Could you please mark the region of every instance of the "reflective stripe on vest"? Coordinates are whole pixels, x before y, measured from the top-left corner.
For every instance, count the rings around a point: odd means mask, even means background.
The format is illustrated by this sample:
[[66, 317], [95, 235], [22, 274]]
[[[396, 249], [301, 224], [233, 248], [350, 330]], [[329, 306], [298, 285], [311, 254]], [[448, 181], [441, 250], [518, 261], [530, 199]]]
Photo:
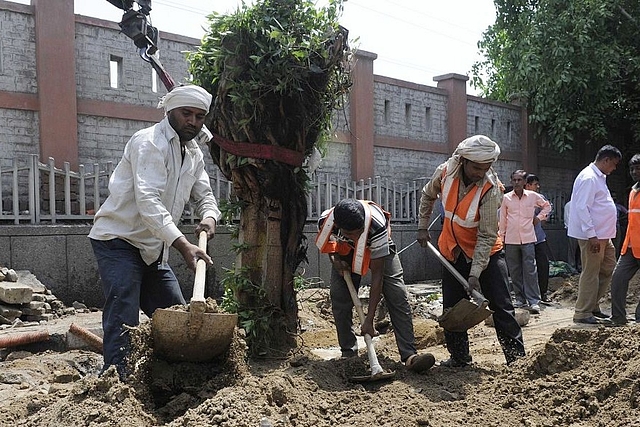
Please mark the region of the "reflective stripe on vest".
[[[484, 185], [480, 188], [476, 186], [460, 200], [458, 200], [461, 181], [459, 177], [446, 179], [446, 169], [442, 175], [442, 192], [441, 196], [445, 217], [443, 228], [438, 241], [438, 245], [441, 252], [449, 261], [454, 261], [454, 250], [457, 245], [467, 257], [472, 258], [477, 240], [477, 228], [479, 224], [479, 208], [481, 199], [493, 186], [489, 181], [485, 181]], [[498, 236], [491, 250], [491, 255], [502, 249], [502, 242]]]
[[[361, 275], [365, 275], [369, 268], [370, 254], [370, 250], [367, 246], [367, 239], [372, 219], [371, 208], [368, 202], [359, 200], [364, 208], [365, 215], [363, 231], [355, 243], [355, 247], [352, 265], [352, 272]], [[338, 253], [341, 255], [347, 255], [352, 249], [346, 242], [336, 241], [331, 239], [333, 229], [335, 225], [334, 216], [334, 208], [332, 208], [316, 238], [316, 245], [320, 250], [321, 253]]]
[[[466, 216], [462, 218], [445, 209], [445, 217], [459, 225], [466, 228], [477, 228], [479, 221], [476, 219], [479, 207], [479, 203], [482, 196], [486, 191], [483, 187], [483, 191], [477, 191], [477, 185], [474, 188], [475, 193], [468, 210]], [[445, 202], [447, 201], [454, 182], [459, 182], [458, 178], [453, 179], [446, 179], [442, 191], [442, 195]], [[457, 187], [454, 195], [457, 203], [459, 187]]]
[[629, 196], [628, 213], [628, 221], [626, 235], [621, 250], [621, 254], [625, 254], [630, 244], [634, 258], [640, 259], [640, 239], [638, 238], [640, 235], [640, 202], [639, 191], [632, 189]]

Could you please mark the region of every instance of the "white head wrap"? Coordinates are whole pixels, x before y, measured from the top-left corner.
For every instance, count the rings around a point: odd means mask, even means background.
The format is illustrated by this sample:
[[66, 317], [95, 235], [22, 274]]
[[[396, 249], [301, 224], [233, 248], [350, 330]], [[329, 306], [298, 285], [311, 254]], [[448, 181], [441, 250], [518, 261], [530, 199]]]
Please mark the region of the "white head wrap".
[[[447, 176], [453, 176], [458, 173], [462, 163], [462, 157], [476, 163], [494, 163], [498, 158], [501, 151], [497, 143], [496, 143], [486, 136], [482, 135], [475, 135], [465, 139], [459, 143], [451, 158], [447, 162]], [[495, 175], [491, 169], [487, 174], [489, 179], [493, 184], [493, 179]]]
[[483, 135], [474, 135], [460, 142], [453, 154], [467, 159], [473, 162], [480, 163], [492, 163], [497, 160], [501, 152], [498, 144], [493, 141], [489, 138]]
[[212, 95], [208, 93], [205, 89], [195, 85], [187, 85], [183, 86], [179, 86], [174, 88], [161, 99], [158, 105], [158, 108], [164, 108], [165, 114], [173, 109], [181, 107], [191, 107], [200, 109], [208, 112], [212, 101]]

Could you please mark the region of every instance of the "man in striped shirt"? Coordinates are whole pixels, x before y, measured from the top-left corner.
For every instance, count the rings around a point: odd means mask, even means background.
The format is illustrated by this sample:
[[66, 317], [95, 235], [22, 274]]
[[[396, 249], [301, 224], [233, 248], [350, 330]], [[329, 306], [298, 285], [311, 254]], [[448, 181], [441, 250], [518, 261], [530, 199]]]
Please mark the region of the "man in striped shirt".
[[376, 309], [383, 294], [390, 315], [401, 360], [411, 371], [422, 372], [427, 370], [435, 364], [435, 357], [428, 353], [418, 355], [416, 350], [411, 311], [406, 290], [404, 286], [403, 270], [392, 239], [388, 214], [378, 205], [369, 201], [350, 199], [344, 199], [333, 208], [323, 212], [319, 220], [319, 230], [316, 243], [322, 253], [327, 253], [333, 266], [330, 281], [330, 295], [339, 344], [344, 358], [357, 355], [357, 342], [352, 320], [353, 303], [343, 275], [349, 272], [357, 290], [364, 275], [371, 269], [371, 288], [368, 309], [364, 323], [361, 327], [361, 334], [373, 336], [377, 335], [373, 325]]

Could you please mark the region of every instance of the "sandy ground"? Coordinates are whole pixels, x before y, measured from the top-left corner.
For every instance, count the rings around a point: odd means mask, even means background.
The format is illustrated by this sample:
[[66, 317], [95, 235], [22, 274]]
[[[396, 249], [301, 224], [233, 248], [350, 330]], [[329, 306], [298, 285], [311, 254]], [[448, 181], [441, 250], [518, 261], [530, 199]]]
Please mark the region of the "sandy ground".
[[[436, 366], [424, 374], [409, 373], [400, 362], [392, 333], [383, 334], [374, 341], [380, 364], [387, 370], [395, 372], [395, 378], [382, 382], [356, 383], [349, 380], [355, 375], [367, 375], [368, 361], [363, 349], [359, 358], [346, 359], [330, 358], [338, 354], [327, 291], [323, 289], [309, 289], [299, 294], [301, 333], [297, 350], [286, 357], [246, 361], [243, 340], [237, 335], [228, 352], [218, 360], [208, 364], [170, 363], [155, 359], [148, 345], [148, 325], [141, 328], [136, 337], [138, 346], [136, 374], [127, 385], [120, 383], [114, 372], [97, 378], [102, 356], [92, 351], [43, 352], [39, 353], [11, 352], [0, 364], [0, 426], [267, 426], [527, 426], [573, 426], [577, 427], [640, 426], [640, 326], [610, 328], [574, 325], [571, 320], [577, 280], [576, 276], [566, 279], [553, 278], [551, 285], [556, 303], [546, 307], [523, 328], [527, 357], [507, 368], [493, 328], [482, 324], [470, 331], [473, 366], [455, 369]], [[420, 351], [432, 352], [439, 361], [449, 356], [442, 341], [442, 333], [427, 305], [416, 301], [414, 305], [414, 327]], [[629, 294], [630, 307], [634, 307], [640, 296], [638, 283], [633, 281]], [[606, 297], [601, 308], [609, 309]]]

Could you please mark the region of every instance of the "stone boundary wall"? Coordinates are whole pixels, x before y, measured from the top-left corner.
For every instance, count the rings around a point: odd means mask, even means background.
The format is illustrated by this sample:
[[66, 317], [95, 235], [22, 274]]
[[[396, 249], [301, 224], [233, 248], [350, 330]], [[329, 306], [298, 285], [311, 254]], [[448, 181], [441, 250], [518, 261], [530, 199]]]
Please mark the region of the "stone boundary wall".
[[[341, 179], [352, 179], [354, 158], [366, 156], [365, 161], [371, 163], [372, 177], [379, 176], [401, 184], [431, 175], [436, 166], [447, 158], [451, 151], [451, 103], [458, 102], [438, 77], [438, 87], [427, 86], [383, 76], [373, 75], [371, 89], [374, 94], [370, 114], [367, 106], [356, 103], [371, 119], [373, 127], [373, 150], [363, 149], [359, 136], [351, 133], [354, 127], [349, 108], [355, 102], [346, 98], [343, 110], [334, 115], [335, 135], [320, 166], [320, 172], [330, 173]], [[165, 89], [158, 79], [155, 92], [152, 88], [152, 68], [140, 58], [132, 41], [122, 34], [117, 23], [75, 14], [73, 21], [75, 28], [75, 88], [78, 100], [77, 117], [78, 163], [87, 165], [119, 160], [125, 143], [134, 132], [153, 123], [162, 117], [162, 113], [154, 110]], [[36, 76], [36, 39], [34, 7], [0, 0], [0, 150], [3, 154], [0, 164], [4, 165], [16, 157], [39, 153], [41, 148], [39, 126], [38, 97], [38, 80]], [[499, 176], [507, 183], [510, 172], [524, 166], [525, 160], [536, 157], [532, 171], [549, 176], [558, 190], [570, 191], [570, 182], [580, 168], [580, 162], [572, 161], [556, 165], [542, 159], [538, 168], [538, 152], [524, 152], [526, 121], [519, 106], [495, 102], [464, 94], [466, 101], [466, 118], [455, 120], [466, 126], [465, 134], [483, 133], [495, 139], [503, 149], [503, 155], [496, 165]], [[160, 31], [158, 44], [162, 63], [177, 82], [185, 81], [189, 74], [184, 52], [195, 49], [200, 40]], [[121, 62], [121, 80], [118, 88], [110, 87], [109, 62], [115, 58]], [[375, 61], [375, 54], [363, 52], [356, 55], [359, 61]], [[554, 155], [540, 150], [543, 157], [552, 159]], [[12, 106], [12, 102], [24, 104]]]

